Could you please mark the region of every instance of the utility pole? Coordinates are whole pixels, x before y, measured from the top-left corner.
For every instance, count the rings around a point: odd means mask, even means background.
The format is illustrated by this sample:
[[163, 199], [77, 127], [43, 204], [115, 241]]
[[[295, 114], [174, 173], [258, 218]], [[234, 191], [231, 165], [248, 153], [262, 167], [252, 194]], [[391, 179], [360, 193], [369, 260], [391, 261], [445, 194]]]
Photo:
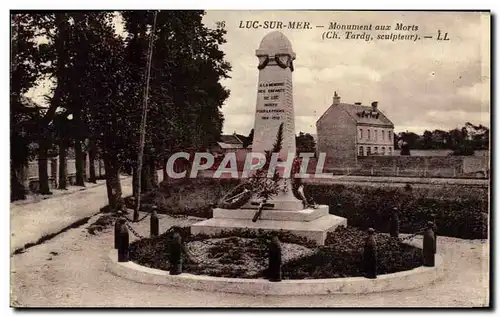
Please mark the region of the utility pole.
[[156, 24], [157, 14], [158, 11], [154, 10], [154, 19], [150, 37], [148, 52], [148, 59], [146, 71], [146, 83], [144, 93], [142, 112], [141, 120], [140, 139], [137, 164], [137, 170], [135, 171], [137, 174], [137, 183], [138, 189], [136, 195], [136, 205], [134, 209], [133, 219], [136, 221], [139, 219], [139, 214], [141, 191], [141, 179], [143, 159], [145, 140], [146, 129], [147, 115], [148, 99], [149, 95], [149, 85], [151, 68], [153, 48]]

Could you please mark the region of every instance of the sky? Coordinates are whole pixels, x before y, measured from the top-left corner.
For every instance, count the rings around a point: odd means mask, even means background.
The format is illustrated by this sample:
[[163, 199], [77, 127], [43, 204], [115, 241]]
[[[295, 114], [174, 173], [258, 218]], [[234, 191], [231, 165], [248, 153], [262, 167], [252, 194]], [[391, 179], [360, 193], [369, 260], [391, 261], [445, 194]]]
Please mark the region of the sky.
[[[421, 134], [425, 130], [443, 129], [448, 130], [463, 126], [467, 122], [490, 126], [490, 32], [489, 17], [486, 13], [464, 12], [408, 12], [260, 11], [207, 11], [203, 21], [209, 28], [215, 28], [217, 22], [224, 21], [227, 41], [221, 48], [232, 66], [231, 77], [221, 82], [232, 92], [222, 108], [225, 119], [223, 134], [237, 133], [247, 135], [254, 126], [258, 79], [257, 59], [255, 52], [264, 36], [274, 30], [261, 28], [255, 29], [239, 28], [241, 22], [256, 21], [262, 25], [267, 21], [281, 21], [286, 25], [291, 21], [309, 22], [312, 29], [279, 29], [291, 41], [296, 57], [293, 75], [293, 92], [296, 132], [316, 133], [315, 122], [331, 105], [334, 92], [338, 93], [342, 102], [369, 105], [376, 100], [379, 108], [394, 123], [396, 132], [409, 131]], [[374, 36], [395, 33], [424, 36], [429, 34], [434, 39], [422, 39], [418, 41], [392, 41], [344, 39], [345, 31], [337, 30], [340, 39], [322, 39], [322, 34], [329, 30], [330, 23], [341, 25], [372, 25], [372, 31], [365, 31]], [[49, 86], [45, 83], [28, 93], [29, 97], [41, 101]], [[418, 27], [418, 31], [394, 31], [397, 23]], [[441, 30], [441, 39], [446, 32], [449, 41], [436, 41], [437, 30]], [[376, 25], [392, 26], [390, 31], [374, 31]], [[116, 19], [118, 32], [121, 32], [120, 19]]]
[[[256, 51], [263, 36], [274, 30], [239, 28], [240, 21], [258, 21], [261, 25], [266, 21], [299, 21], [310, 22], [312, 29], [284, 29], [280, 30], [291, 42], [296, 55], [293, 88], [296, 132], [316, 133], [315, 123], [331, 104], [333, 95], [336, 90], [344, 103], [362, 102], [365, 106], [376, 100], [379, 108], [395, 124], [395, 131], [411, 131], [422, 134], [424, 130], [444, 129], [448, 130], [463, 126], [467, 122], [490, 126], [489, 101], [490, 77], [489, 48], [490, 28], [488, 15], [471, 12], [374, 12], [292, 11], [208, 11], [203, 20], [208, 27], [215, 27], [217, 21], [225, 21], [227, 43], [221, 46], [232, 66], [231, 78], [222, 82], [232, 92], [222, 109], [225, 117], [224, 133], [239, 133], [247, 135], [253, 127], [255, 112], [258, 75]], [[396, 23], [419, 26], [417, 32], [402, 32], [408, 34], [433, 35], [434, 38], [414, 42], [408, 41], [370, 41], [346, 39], [322, 40], [322, 33], [328, 31], [329, 22], [340, 24], [372, 24], [372, 34], [393, 34]], [[374, 33], [375, 25], [391, 25], [393, 30]], [[437, 30], [448, 33], [449, 41], [436, 41]]]

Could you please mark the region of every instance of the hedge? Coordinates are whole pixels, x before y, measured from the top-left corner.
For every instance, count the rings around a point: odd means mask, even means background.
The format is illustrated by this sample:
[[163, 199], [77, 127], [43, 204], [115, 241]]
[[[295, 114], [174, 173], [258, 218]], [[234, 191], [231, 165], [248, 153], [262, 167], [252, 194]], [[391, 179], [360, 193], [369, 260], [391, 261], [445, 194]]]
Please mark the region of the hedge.
[[394, 207], [399, 208], [400, 229], [401, 233], [415, 233], [423, 229], [427, 221], [435, 221], [438, 227], [437, 234], [447, 236], [468, 239], [486, 239], [488, 227], [488, 200], [483, 197], [460, 199], [450, 199], [428, 198], [417, 195], [411, 190], [396, 188], [382, 188], [345, 185], [310, 185], [305, 188], [306, 194], [312, 197], [319, 204], [329, 205], [331, 213], [348, 219], [348, 225], [363, 228], [372, 227], [381, 232], [388, 232], [389, 218]]

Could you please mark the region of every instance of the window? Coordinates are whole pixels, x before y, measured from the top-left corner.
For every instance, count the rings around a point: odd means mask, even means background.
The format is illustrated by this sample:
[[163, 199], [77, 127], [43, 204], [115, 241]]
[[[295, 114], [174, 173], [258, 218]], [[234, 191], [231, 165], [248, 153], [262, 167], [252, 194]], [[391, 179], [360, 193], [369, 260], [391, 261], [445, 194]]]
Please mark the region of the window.
[[370, 131], [368, 128], [368, 138], [370, 141], [371, 138]]
[[374, 131], [374, 139], [377, 140], [377, 132], [379, 131], [375, 130]]
[[362, 139], [363, 137], [363, 129], [359, 129], [359, 138]]
[[384, 155], [385, 155], [385, 147], [382, 147], [381, 150], [381, 154]]
[[364, 155], [363, 146], [360, 146], [359, 149], [359, 154], [357, 155], [362, 156]]
[[391, 135], [392, 135], [391, 131], [388, 131], [388, 138], [389, 142], [391, 139]]
[[382, 140], [385, 140], [385, 135], [384, 130], [381, 130], [381, 136]]
[[371, 155], [371, 148], [369, 147], [367, 147], [367, 156]]
[[374, 147], [374, 154], [377, 154], [378, 152], [378, 147]]

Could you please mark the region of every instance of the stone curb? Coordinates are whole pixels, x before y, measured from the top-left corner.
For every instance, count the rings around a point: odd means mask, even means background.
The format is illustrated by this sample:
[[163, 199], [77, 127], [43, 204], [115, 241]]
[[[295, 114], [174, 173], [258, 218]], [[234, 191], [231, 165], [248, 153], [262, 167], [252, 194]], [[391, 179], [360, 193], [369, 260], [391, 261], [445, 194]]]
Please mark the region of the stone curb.
[[172, 276], [166, 271], [145, 267], [132, 262], [117, 262], [117, 250], [111, 250], [108, 254], [107, 270], [116, 275], [137, 282], [145, 284], [164, 285], [187, 288], [204, 291], [234, 293], [252, 295], [316, 295], [339, 294], [362, 294], [414, 289], [430, 284], [438, 279], [442, 272], [442, 258], [436, 253], [435, 267], [419, 267], [412, 270], [383, 275], [379, 275], [376, 279], [367, 279], [363, 277], [336, 278], [330, 279], [286, 280], [276, 283], [270, 282], [264, 279], [249, 279], [216, 277], [184, 273], [180, 275]]

